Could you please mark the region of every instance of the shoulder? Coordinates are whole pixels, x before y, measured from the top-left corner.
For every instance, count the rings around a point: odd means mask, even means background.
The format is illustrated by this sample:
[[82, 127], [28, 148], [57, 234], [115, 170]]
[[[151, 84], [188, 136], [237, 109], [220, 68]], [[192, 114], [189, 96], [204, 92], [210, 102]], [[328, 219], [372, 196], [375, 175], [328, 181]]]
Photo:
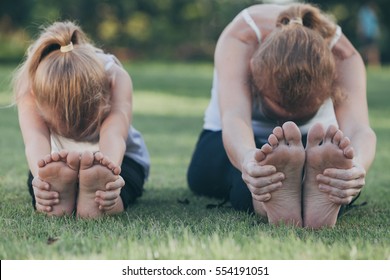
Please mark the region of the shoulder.
[[337, 60], [340, 61], [344, 60], [352, 56], [353, 55], [358, 53], [354, 46], [352, 44], [344, 34], [341, 34], [340, 37], [335, 44], [332, 49], [332, 52]]
[[261, 33], [263, 38], [267, 35], [274, 29], [276, 24], [276, 20], [280, 12], [286, 9], [287, 6], [283, 5], [269, 4], [260, 4], [256, 5], [250, 6], [249, 7], [241, 11], [226, 27], [221, 35], [220, 39], [231, 38], [237, 39], [245, 43], [257, 43], [257, 37], [252, 28], [245, 19], [243, 15], [245, 13], [247, 13]]
[[96, 52], [96, 54], [99, 59], [103, 63], [104, 67], [105, 70], [108, 71], [115, 65], [122, 67], [121, 63], [119, 61], [114, 55], [109, 53], [105, 53], [99, 49], [97, 49]]

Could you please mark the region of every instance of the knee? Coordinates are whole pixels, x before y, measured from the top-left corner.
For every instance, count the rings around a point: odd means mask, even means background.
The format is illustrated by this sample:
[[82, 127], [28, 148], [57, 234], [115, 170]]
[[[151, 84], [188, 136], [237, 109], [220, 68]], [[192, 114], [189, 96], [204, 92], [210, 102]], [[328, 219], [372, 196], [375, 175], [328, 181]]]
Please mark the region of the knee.
[[198, 176], [201, 174], [197, 174], [196, 170], [191, 166], [190, 166], [187, 172], [187, 183], [190, 190], [196, 194], [203, 194], [202, 187], [205, 184], [202, 184], [201, 180], [201, 176]]

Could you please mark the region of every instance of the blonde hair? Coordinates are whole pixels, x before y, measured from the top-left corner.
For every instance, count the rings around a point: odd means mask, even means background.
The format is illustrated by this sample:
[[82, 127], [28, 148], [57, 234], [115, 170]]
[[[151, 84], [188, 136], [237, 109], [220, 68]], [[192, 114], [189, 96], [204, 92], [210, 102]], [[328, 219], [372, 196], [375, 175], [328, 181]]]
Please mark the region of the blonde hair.
[[336, 73], [335, 62], [329, 45], [336, 31], [336, 25], [317, 8], [308, 4], [294, 4], [280, 14], [277, 19], [276, 28], [259, 47], [252, 58], [251, 74], [255, 98], [267, 91], [272, 91], [280, 106], [290, 113], [306, 112], [312, 114], [316, 112], [326, 99], [331, 97], [337, 100], [341, 92], [336, 85]]
[[[14, 92], [17, 102], [26, 94], [33, 94], [38, 108], [42, 110], [48, 109], [51, 115], [49, 119], [45, 119], [51, 129], [62, 136], [77, 140], [95, 137], [103, 120], [108, 113], [110, 105], [109, 81], [106, 75], [103, 64], [97, 55], [100, 50], [91, 45], [87, 37], [75, 23], [69, 22], [56, 22], [43, 30], [38, 38], [28, 49], [26, 60], [20, 67], [14, 79]], [[72, 43], [74, 47], [65, 52], [61, 51], [61, 47], [68, 46]]]

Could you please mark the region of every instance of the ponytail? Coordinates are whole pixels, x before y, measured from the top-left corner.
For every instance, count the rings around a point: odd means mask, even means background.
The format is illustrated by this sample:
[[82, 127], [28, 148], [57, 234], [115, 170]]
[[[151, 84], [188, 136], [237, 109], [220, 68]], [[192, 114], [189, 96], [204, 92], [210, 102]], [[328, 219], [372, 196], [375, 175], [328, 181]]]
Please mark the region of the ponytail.
[[301, 23], [301, 25], [317, 32], [321, 35], [328, 44], [335, 34], [336, 30], [336, 25], [330, 18], [330, 17], [322, 13], [320, 9], [312, 5], [308, 4], [294, 4], [289, 8], [281, 13], [278, 17], [276, 26], [282, 28], [287, 26], [290, 27], [297, 23]]
[[75, 24], [71, 22], [56, 22], [48, 27], [43, 29], [41, 35], [28, 50], [27, 58], [26, 63], [28, 66], [28, 72], [30, 77], [33, 77], [41, 61], [50, 54], [54, 52], [61, 52], [61, 48], [66, 46], [73, 45], [77, 45], [88, 44], [88, 39], [79, 27]]

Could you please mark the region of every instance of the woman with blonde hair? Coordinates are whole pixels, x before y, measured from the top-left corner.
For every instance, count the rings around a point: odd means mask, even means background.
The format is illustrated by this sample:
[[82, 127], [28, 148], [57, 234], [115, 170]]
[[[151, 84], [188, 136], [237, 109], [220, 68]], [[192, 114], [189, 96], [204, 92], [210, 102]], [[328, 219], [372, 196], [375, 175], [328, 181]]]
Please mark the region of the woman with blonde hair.
[[291, 4], [289, 5], [255, 5], [244, 10], [224, 29], [217, 43], [215, 54], [215, 68], [211, 100], [205, 114], [205, 122], [191, 161], [187, 175], [189, 186], [195, 193], [230, 200], [233, 207], [240, 210], [251, 211], [266, 217], [271, 224], [281, 223], [312, 228], [333, 227], [342, 208], [356, 199], [365, 183], [365, 176], [375, 156], [376, 137], [369, 124], [366, 96], [366, 81], [364, 64], [358, 53], [334, 22], [316, 7], [308, 4]]
[[132, 127], [132, 85], [131, 78], [114, 56], [103, 52], [92, 45], [79, 26], [72, 22], [55, 22], [43, 30], [29, 48], [25, 60], [19, 68], [14, 78], [14, 92], [18, 109], [19, 121], [25, 145], [25, 151], [30, 171], [28, 183], [34, 206], [38, 211], [55, 216], [70, 215], [75, 213], [82, 218], [96, 218], [104, 214], [115, 214], [123, 211], [142, 194], [144, 182], [149, 173], [149, 154], [140, 133]]

